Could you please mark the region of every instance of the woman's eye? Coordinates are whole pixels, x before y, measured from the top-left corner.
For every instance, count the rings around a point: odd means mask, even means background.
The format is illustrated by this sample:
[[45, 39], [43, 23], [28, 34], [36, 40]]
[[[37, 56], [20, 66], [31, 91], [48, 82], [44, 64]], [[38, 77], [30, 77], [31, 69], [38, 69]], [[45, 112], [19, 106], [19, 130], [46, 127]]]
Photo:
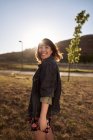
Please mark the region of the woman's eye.
[[48, 49], [50, 47], [47, 46], [44, 48]]

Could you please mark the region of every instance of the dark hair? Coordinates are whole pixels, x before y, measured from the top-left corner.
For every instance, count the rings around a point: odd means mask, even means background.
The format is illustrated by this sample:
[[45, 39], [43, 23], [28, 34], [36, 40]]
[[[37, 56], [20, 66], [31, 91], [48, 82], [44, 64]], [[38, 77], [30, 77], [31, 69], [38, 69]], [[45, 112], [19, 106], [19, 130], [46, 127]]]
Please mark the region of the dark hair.
[[[52, 51], [53, 51], [52, 55], [57, 62], [59, 62], [63, 57], [61, 52], [60, 54], [60, 50], [59, 52], [58, 48], [50, 39], [44, 38], [42, 41], [44, 44], [49, 46], [49, 48], [50, 46]], [[37, 50], [35, 54], [36, 59], [40, 64], [42, 60], [41, 59], [40, 55], [38, 51], [40, 44], [40, 42], [37, 49]]]

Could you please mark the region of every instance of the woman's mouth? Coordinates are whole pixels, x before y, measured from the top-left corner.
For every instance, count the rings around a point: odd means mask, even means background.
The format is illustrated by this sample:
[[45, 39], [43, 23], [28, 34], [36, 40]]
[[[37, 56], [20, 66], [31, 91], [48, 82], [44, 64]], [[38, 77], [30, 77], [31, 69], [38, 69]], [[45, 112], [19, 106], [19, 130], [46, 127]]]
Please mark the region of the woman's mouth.
[[40, 55], [45, 56], [47, 54], [42, 54]]

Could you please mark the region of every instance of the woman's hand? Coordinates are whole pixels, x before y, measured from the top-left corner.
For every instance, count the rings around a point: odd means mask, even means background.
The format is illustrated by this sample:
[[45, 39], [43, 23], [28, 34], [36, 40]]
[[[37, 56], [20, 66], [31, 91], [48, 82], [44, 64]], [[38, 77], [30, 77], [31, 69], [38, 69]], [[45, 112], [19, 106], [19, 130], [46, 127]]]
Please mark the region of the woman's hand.
[[43, 131], [46, 129], [47, 125], [47, 121], [46, 117], [41, 118], [41, 116], [39, 120], [40, 130]]

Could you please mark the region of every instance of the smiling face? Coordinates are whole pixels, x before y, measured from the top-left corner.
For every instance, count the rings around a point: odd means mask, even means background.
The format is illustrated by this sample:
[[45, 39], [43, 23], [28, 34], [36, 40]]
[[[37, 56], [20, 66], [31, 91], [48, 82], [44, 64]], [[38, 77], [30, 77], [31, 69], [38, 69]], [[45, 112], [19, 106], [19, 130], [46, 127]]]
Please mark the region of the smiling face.
[[43, 41], [39, 44], [38, 51], [38, 52], [42, 60], [43, 60], [49, 57], [50, 55], [51, 57], [52, 52], [53, 52], [50, 46], [45, 44]]

